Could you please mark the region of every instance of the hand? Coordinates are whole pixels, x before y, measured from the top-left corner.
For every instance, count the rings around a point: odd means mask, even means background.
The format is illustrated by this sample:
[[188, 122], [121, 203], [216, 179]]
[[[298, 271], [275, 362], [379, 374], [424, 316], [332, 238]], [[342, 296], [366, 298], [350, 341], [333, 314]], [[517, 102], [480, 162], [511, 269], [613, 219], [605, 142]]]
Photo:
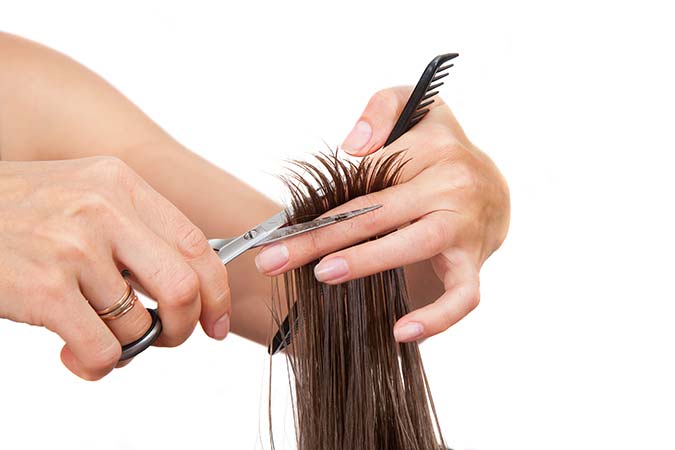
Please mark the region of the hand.
[[[403, 168], [401, 184], [353, 200], [325, 214], [332, 214], [378, 204], [384, 207], [360, 217], [265, 247], [257, 256], [256, 263], [260, 271], [270, 276], [277, 275], [326, 255], [314, 269], [318, 281], [336, 284], [397, 267], [428, 261], [427, 273], [432, 270], [443, 285], [442, 295], [433, 302], [411, 312], [399, 320], [393, 329], [396, 341], [407, 342], [434, 335], [447, 329], [476, 307], [479, 301], [479, 271], [486, 258], [500, 246], [505, 238], [509, 221], [509, 196], [507, 184], [490, 158], [470, 143], [449, 108], [437, 96], [428, 115], [417, 125], [388, 147], [378, 151], [391, 131], [411, 92], [410, 87], [396, 87], [379, 92], [373, 96], [355, 127], [341, 147], [353, 155], [364, 156], [377, 151], [376, 158], [407, 149], [405, 157], [411, 159]], [[379, 239], [346, 248], [367, 238], [397, 228], [398, 230]], [[422, 281], [413, 279], [410, 284]]]
[[132, 342], [142, 336], [150, 325], [150, 316], [139, 302], [123, 317], [104, 323], [94, 311], [108, 307], [121, 297], [127, 287], [120, 270], [128, 269], [134, 282], [157, 301], [164, 330], [155, 345], [174, 346], [181, 344], [192, 332], [199, 319], [208, 336], [223, 339], [229, 330], [230, 297], [226, 271], [201, 232], [179, 211], [120, 160], [108, 156], [73, 160], [48, 162], [0, 162], [0, 317], [29, 324], [44, 326], [60, 335], [66, 341], [60, 356], [64, 365], [78, 376], [90, 380], [100, 379], [118, 364], [122, 345]]

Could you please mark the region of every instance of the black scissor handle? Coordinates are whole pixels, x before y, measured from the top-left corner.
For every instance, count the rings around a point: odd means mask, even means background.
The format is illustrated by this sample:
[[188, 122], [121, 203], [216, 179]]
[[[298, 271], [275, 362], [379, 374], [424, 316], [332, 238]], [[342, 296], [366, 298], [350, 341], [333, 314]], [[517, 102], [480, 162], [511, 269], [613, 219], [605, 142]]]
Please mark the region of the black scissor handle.
[[147, 310], [151, 316], [152, 320], [150, 327], [142, 337], [132, 343], [122, 346], [122, 354], [119, 360], [120, 361], [131, 359], [145, 350], [152, 345], [162, 332], [162, 323], [156, 309], [147, 308]]

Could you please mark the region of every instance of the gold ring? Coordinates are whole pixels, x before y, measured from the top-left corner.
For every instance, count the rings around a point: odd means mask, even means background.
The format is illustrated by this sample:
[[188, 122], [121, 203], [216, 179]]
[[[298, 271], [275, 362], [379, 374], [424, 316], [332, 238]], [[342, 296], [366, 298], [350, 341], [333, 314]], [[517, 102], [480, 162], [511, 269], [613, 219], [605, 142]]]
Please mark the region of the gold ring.
[[127, 287], [124, 294], [119, 300], [109, 307], [102, 310], [95, 311], [102, 320], [113, 320], [122, 316], [132, 309], [138, 299], [136, 294], [129, 282], [125, 280]]

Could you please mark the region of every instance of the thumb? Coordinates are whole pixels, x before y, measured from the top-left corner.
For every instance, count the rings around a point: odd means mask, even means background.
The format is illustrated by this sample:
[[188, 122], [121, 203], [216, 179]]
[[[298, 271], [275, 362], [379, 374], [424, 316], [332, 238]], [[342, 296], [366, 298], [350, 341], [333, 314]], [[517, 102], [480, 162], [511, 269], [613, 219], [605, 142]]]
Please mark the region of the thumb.
[[402, 110], [412, 90], [412, 86], [399, 86], [378, 91], [372, 96], [363, 112], [352, 130], [342, 144], [341, 148], [348, 153], [355, 156], [365, 156], [382, 147], [393, 128], [398, 116]]
[[[374, 152], [383, 146], [386, 141], [411, 94], [413, 86], [398, 86], [379, 91], [372, 96], [363, 112], [353, 128], [341, 146], [344, 151], [354, 156], [364, 156]], [[432, 108], [443, 103], [437, 96], [436, 101]]]

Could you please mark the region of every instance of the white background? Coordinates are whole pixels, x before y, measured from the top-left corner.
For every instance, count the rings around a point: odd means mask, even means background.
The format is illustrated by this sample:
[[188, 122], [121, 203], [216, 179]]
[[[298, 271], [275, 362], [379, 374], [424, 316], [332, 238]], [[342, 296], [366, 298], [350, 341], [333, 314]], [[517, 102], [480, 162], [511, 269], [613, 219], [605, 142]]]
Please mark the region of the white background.
[[[461, 53], [443, 94], [471, 139], [495, 160], [511, 183], [513, 224], [504, 246], [483, 266], [481, 306], [458, 325], [423, 345], [423, 354], [445, 435], [456, 449], [675, 449], [675, 312], [673, 286], [673, 176], [675, 81], [673, 15], [666, 2], [579, 1], [349, 2], [178, 2], [21, 1], [0, 3], [0, 29], [20, 34], [65, 52], [104, 76], [184, 144], [274, 197], [280, 160], [340, 144], [372, 93], [386, 86], [415, 83], [426, 62], [439, 53], [454, 51]], [[78, 380], [59, 364], [60, 339], [46, 331], [0, 320], [0, 449], [113, 449], [260, 448], [265, 435], [266, 352], [263, 348], [234, 336], [221, 343], [210, 341], [199, 330], [184, 346], [173, 350], [150, 350], [127, 367], [94, 384]], [[279, 373], [278, 396], [283, 392], [283, 371]], [[289, 412], [280, 407], [277, 418]]]

